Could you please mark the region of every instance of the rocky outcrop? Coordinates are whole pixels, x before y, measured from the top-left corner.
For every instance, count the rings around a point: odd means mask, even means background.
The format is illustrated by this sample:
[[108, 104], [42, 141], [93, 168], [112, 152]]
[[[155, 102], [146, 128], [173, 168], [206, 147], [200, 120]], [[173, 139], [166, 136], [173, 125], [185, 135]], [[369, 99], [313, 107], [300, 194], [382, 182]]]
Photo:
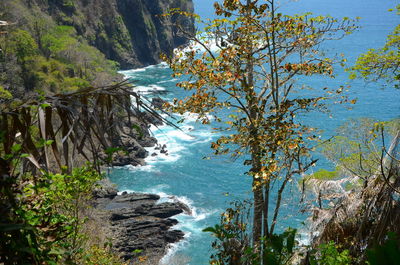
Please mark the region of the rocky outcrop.
[[170, 243], [177, 242], [183, 238], [184, 234], [181, 230], [171, 230], [170, 228], [177, 224], [177, 220], [170, 218], [187, 210], [187, 206], [181, 203], [156, 203], [161, 198], [157, 195], [152, 194], [130, 193], [124, 193], [121, 195], [117, 195], [117, 190], [108, 183], [103, 183], [100, 188], [95, 191], [94, 195], [95, 199], [94, 203], [98, 213], [104, 221], [104, 224], [109, 226], [110, 235], [114, 251], [120, 253], [123, 258], [127, 260], [135, 257], [135, 251], [144, 251], [149, 259], [157, 261], [165, 254], [166, 247]]
[[117, 133], [112, 138], [111, 146], [115, 147], [113, 151], [107, 153], [107, 151], [100, 152], [99, 157], [104, 161], [111, 161], [110, 166], [124, 166], [128, 165], [137, 166], [141, 166], [145, 164], [144, 160], [149, 154], [145, 147], [154, 147], [157, 143], [157, 140], [150, 133], [149, 128], [150, 124], [158, 125], [163, 124], [159, 118], [149, 113], [147, 113], [145, 118], [144, 114], [140, 114], [140, 117], [131, 117], [131, 121], [127, 120], [116, 128]]
[[159, 109], [164, 109], [164, 104], [168, 103], [167, 102], [161, 98], [159, 97], [155, 97], [153, 98], [152, 99], [151, 104], [154, 108]]
[[174, 15], [166, 17], [160, 15], [168, 13], [170, 9], [177, 8], [187, 12], [193, 12], [193, 5], [192, 0], [50, 0], [46, 1], [36, 0], [16, 0], [8, 3], [14, 5], [12, 9], [17, 11], [11, 19], [25, 25], [27, 21], [21, 20], [24, 15], [39, 16], [51, 16], [57, 24], [73, 26], [79, 35], [83, 36], [90, 44], [96, 47], [109, 59], [119, 62], [122, 69], [136, 68], [161, 62], [159, 58], [160, 53], [171, 54], [174, 48], [186, 44], [188, 40], [180, 34], [176, 24], [181, 25], [187, 32], [194, 32], [194, 22], [192, 18]]

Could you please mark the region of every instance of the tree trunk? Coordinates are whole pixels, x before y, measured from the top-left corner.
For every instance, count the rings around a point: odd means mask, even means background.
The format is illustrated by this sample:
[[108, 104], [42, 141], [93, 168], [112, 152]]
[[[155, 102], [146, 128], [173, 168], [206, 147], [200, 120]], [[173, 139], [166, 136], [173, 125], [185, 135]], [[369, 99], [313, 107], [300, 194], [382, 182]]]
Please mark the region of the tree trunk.
[[259, 241], [260, 243], [260, 239], [262, 236], [262, 231], [263, 209], [263, 199], [262, 188], [260, 184], [257, 183], [260, 182], [254, 179], [253, 182], [253, 187], [256, 187], [253, 192], [254, 198], [254, 205], [253, 226], [253, 240], [254, 246], [255, 248], [260, 246]]

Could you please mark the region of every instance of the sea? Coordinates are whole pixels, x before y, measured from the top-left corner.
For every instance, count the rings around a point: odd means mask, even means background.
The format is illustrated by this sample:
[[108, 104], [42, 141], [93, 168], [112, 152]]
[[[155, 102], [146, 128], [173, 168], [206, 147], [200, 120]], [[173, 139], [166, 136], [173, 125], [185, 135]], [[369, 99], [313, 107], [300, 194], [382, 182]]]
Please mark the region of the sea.
[[[157, 138], [160, 145], [165, 145], [168, 153], [162, 153], [156, 148], [148, 148], [149, 155], [145, 166], [113, 168], [110, 175], [111, 180], [118, 185], [119, 191], [155, 193], [161, 196], [160, 202], [179, 200], [191, 207], [192, 213], [175, 216], [179, 223], [173, 228], [183, 230], [186, 238], [178, 243], [171, 244], [165, 257], [161, 260], [160, 264], [171, 265], [198, 265], [209, 264], [209, 258], [213, 252], [211, 244], [214, 239], [210, 234], [202, 231], [205, 227], [213, 226], [218, 223], [222, 212], [235, 200], [251, 199], [251, 179], [245, 173], [249, 168], [243, 164], [241, 159], [234, 160], [228, 156], [213, 156], [210, 145], [220, 135], [212, 130], [214, 124], [204, 125], [197, 123], [195, 115], [188, 113], [181, 116], [176, 116], [176, 122], [184, 117], [184, 122], [178, 123], [179, 129], [168, 126], [152, 127], [151, 132]], [[354, 63], [357, 57], [371, 48], [383, 47], [387, 36], [400, 21], [400, 16], [387, 10], [400, 4], [399, 0], [299, 0], [297, 1], [279, 1], [280, 12], [291, 14], [310, 12], [316, 15], [330, 15], [334, 17], [360, 17], [359, 25], [360, 29], [340, 40], [329, 41], [320, 47], [330, 54], [344, 54], [348, 61], [348, 65]], [[304, 122], [321, 130], [321, 138], [325, 139], [336, 134], [335, 129], [351, 118], [369, 117], [381, 120], [389, 120], [400, 117], [400, 91], [381, 82], [365, 82], [359, 79], [351, 80], [341, 67], [337, 66], [335, 70], [336, 76], [333, 80], [316, 76], [306, 80], [308, 86], [317, 88], [345, 86], [349, 90], [348, 95], [358, 100], [355, 105], [330, 104], [331, 113], [315, 113], [304, 116]], [[134, 69], [121, 72], [135, 84], [135, 89], [149, 100], [154, 97], [160, 97], [167, 101], [184, 97], [186, 92], [175, 86], [179, 80], [171, 77], [172, 72], [165, 63], [138, 69]], [[300, 213], [304, 206], [299, 203], [298, 186], [294, 181], [286, 192], [279, 218], [278, 232], [288, 227], [295, 227], [300, 231], [299, 242], [307, 242], [307, 227], [304, 222], [308, 213]], [[214, 0], [194, 0], [196, 13], [205, 18], [214, 18], [213, 7]], [[332, 167], [330, 163], [322, 158], [313, 170]]]

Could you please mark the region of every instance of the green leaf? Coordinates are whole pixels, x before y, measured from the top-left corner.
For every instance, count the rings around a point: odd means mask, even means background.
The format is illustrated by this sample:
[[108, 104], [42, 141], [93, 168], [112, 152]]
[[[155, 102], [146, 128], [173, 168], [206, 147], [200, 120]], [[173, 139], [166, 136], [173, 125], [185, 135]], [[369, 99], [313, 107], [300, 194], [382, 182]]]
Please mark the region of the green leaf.
[[45, 145], [48, 145], [46, 146], [51, 145], [54, 143], [54, 140], [47, 140], [46, 142], [45, 140]]
[[40, 107], [44, 109], [51, 106], [51, 105], [47, 103], [42, 103], [44, 104], [40, 104]]
[[143, 250], [139, 249], [134, 249], [136, 250], [132, 251], [132, 253], [137, 254], [139, 254], [143, 252]]
[[13, 153], [17, 153], [18, 152], [22, 149], [22, 145], [20, 144], [14, 144], [11, 149]]
[[206, 232], [210, 232], [216, 234], [217, 232], [215, 228], [213, 227], [208, 227], [206, 228], [205, 228], [201, 231]]

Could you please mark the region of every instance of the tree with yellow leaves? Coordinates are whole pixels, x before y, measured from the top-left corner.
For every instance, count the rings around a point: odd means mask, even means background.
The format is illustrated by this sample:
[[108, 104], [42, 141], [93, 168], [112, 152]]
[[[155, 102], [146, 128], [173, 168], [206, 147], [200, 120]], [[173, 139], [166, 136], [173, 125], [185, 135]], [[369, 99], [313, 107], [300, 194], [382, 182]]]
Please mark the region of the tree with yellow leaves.
[[[353, 20], [346, 18], [340, 21], [330, 17], [318, 16], [314, 17], [309, 13], [298, 15], [285, 15], [279, 12], [274, 0], [263, 1], [259, 0], [225, 0], [214, 4], [216, 14], [218, 18], [208, 22], [203, 33], [191, 37], [192, 45], [176, 52], [173, 58], [163, 57], [173, 70], [175, 77], [188, 76], [187, 80], [179, 82], [178, 86], [194, 93], [184, 99], [175, 101], [169, 108], [178, 113], [190, 112], [198, 114], [198, 119], [204, 124], [210, 123], [210, 115], [213, 115], [216, 121], [223, 121], [228, 124], [215, 129], [227, 132], [212, 144], [215, 154], [231, 154], [235, 157], [248, 154], [251, 158], [244, 163], [250, 166], [248, 173], [252, 178], [252, 190], [254, 195], [253, 234], [253, 246], [261, 246], [261, 239], [267, 238], [274, 233], [284, 190], [293, 177], [306, 171], [316, 161], [309, 158], [310, 142], [317, 139], [313, 128], [304, 125], [295, 117], [309, 111], [324, 108], [324, 100], [336, 95], [345, 100], [341, 95], [342, 89], [315, 88], [314, 96], [303, 96], [301, 92], [306, 86], [295, 81], [300, 76], [322, 75], [332, 77], [334, 60], [325, 57], [319, 49], [320, 44], [326, 40], [340, 38], [356, 29]], [[222, 118], [219, 111], [223, 109], [229, 110], [230, 116]], [[277, 193], [272, 202], [271, 192]], [[274, 182], [278, 189], [270, 188]]]

